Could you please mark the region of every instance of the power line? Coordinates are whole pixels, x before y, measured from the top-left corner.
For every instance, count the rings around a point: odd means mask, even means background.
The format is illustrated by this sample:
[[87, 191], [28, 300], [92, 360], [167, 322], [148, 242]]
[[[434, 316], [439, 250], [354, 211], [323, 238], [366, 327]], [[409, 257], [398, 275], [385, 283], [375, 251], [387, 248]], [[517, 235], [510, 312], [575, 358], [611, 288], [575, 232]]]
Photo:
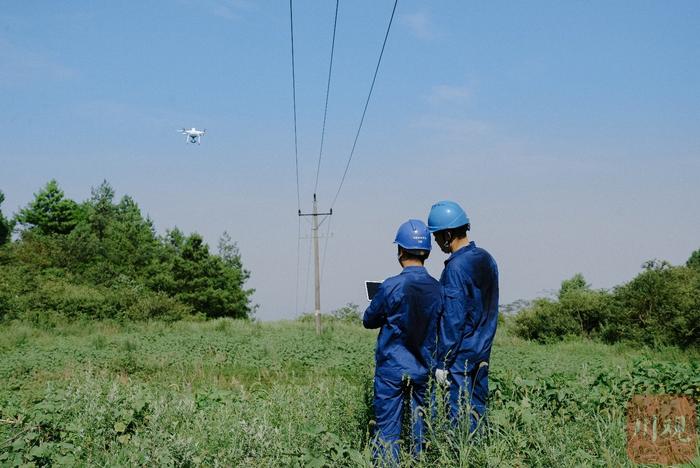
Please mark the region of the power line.
[[296, 94], [295, 71], [294, 37], [293, 18], [293, 11], [292, 0], [289, 1], [290, 10], [290, 22], [291, 44], [291, 57], [292, 71], [293, 103], [294, 125], [295, 160], [296, 178], [298, 209], [300, 209], [300, 186], [299, 175], [298, 152], [298, 144], [297, 121]]
[[325, 134], [326, 123], [330, 88], [333, 62], [336, 33], [339, 4], [339, 0], [336, 0], [336, 4], [333, 31], [331, 51], [329, 65], [324, 111], [322, 130], [316, 176], [314, 189], [314, 193], [317, 193], [321, 161], [322, 157]]
[[354, 140], [350, 154], [339, 186], [332, 203], [331, 202], [331, 207], [333, 207], [339, 195], [348, 172], [349, 167], [354, 154], [359, 136], [362, 128], [366, 113], [372, 94], [380, 66], [387, 41], [393, 21], [398, 1], [396, 0], [395, 1], [391, 15], [387, 28], [381, 50], [376, 67], [368, 95], [364, 107], [362, 115]]

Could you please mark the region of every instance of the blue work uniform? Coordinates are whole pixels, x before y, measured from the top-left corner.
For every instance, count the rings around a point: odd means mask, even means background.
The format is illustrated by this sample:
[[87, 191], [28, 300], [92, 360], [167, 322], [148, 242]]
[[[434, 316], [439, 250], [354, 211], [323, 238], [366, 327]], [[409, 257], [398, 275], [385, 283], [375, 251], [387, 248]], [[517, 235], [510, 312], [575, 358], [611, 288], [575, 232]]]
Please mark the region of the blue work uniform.
[[424, 406], [425, 396], [428, 379], [435, 362], [438, 320], [442, 307], [442, 289], [438, 281], [429, 275], [423, 266], [408, 266], [399, 275], [385, 279], [363, 316], [363, 325], [367, 328], [381, 328], [378, 336], [375, 356], [374, 405], [376, 419], [375, 442], [375, 457], [385, 456], [387, 448], [394, 460], [398, 460], [399, 448], [397, 442], [400, 437], [404, 395], [409, 394], [412, 420], [414, 455], [421, 451], [423, 432], [423, 415], [419, 408]]
[[470, 412], [470, 427], [472, 431], [476, 429], [477, 423], [485, 413], [488, 394], [488, 367], [493, 339], [497, 328], [499, 291], [497, 265], [492, 256], [485, 250], [476, 246], [473, 241], [466, 246], [454, 252], [445, 262], [445, 266], [440, 281], [444, 289], [444, 308], [439, 325], [438, 340], [437, 367], [448, 369], [450, 378], [449, 399], [449, 410], [451, 419], [456, 423], [460, 420], [460, 410], [465, 411], [467, 401], [479, 417]]

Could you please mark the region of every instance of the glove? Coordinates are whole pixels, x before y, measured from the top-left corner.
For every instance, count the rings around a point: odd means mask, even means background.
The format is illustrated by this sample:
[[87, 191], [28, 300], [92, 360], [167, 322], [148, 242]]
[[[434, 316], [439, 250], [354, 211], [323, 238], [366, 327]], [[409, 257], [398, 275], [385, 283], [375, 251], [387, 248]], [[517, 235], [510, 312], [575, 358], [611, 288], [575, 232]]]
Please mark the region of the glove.
[[447, 385], [448, 383], [448, 377], [449, 373], [447, 370], [443, 369], [437, 369], [435, 372], [435, 377], [438, 384], [443, 385]]

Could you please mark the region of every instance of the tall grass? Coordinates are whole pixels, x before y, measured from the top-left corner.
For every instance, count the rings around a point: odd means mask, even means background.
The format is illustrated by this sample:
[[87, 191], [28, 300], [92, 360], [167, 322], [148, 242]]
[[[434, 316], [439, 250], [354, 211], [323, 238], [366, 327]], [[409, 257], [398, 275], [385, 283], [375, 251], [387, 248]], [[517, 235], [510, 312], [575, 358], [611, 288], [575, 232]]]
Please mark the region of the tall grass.
[[[373, 348], [376, 334], [345, 322], [330, 322], [320, 338], [308, 324], [296, 322], [261, 323], [225, 319], [207, 322], [135, 323], [98, 322], [63, 324], [47, 330], [18, 322], [0, 325], [0, 465], [72, 465], [125, 466], [129, 465], [202, 466], [371, 466]], [[461, 428], [453, 428], [440, 417], [430, 421], [426, 449], [420, 460], [411, 459], [405, 443], [402, 458], [404, 466], [632, 466], [625, 455], [624, 406], [629, 394], [636, 391], [684, 391], [697, 397], [700, 387], [697, 355], [672, 348], [653, 352], [578, 340], [543, 346], [499, 333], [491, 363], [491, 398], [489, 423], [477, 438]]]

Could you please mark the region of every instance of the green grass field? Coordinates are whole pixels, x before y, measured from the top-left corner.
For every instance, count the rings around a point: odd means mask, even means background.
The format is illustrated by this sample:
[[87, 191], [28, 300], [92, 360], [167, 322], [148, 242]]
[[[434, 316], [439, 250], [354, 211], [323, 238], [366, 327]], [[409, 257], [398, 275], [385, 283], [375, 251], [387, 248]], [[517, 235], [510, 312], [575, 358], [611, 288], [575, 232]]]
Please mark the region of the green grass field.
[[[342, 321], [328, 323], [321, 338], [315, 336], [312, 325], [304, 322], [258, 323], [223, 319], [209, 322], [141, 323], [82, 322], [46, 330], [22, 323], [0, 324], [0, 466], [64, 465], [121, 466], [133, 465], [196, 466], [352, 466], [372, 465], [368, 443], [372, 417], [373, 352], [376, 333]], [[416, 462], [405, 460], [409, 466], [631, 466], [625, 451], [625, 403], [632, 393], [683, 393], [700, 397], [700, 366], [697, 352], [682, 352], [672, 348], [655, 351], [578, 340], [543, 346], [513, 338], [502, 329], [497, 337], [491, 364], [491, 417], [488, 429], [480, 440], [470, 439], [467, 434], [438, 429], [442, 421], [434, 421], [424, 457]]]

